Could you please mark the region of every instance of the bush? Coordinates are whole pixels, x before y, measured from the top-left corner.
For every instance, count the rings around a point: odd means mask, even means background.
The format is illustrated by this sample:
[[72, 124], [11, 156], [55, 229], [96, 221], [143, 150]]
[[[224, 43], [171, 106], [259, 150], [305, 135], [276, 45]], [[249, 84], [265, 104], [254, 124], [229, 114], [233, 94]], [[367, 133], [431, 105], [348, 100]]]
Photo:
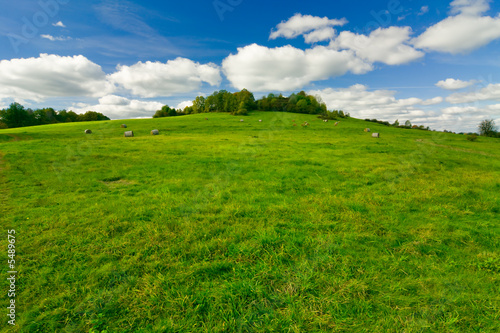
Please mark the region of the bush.
[[242, 115], [248, 115], [248, 110], [243, 108], [241, 108], [237, 110], [234, 114], [235, 115], [241, 116]]
[[468, 135], [467, 138], [468, 141], [472, 141], [472, 142], [476, 141], [478, 136], [475, 134], [470, 134], [472, 135]]

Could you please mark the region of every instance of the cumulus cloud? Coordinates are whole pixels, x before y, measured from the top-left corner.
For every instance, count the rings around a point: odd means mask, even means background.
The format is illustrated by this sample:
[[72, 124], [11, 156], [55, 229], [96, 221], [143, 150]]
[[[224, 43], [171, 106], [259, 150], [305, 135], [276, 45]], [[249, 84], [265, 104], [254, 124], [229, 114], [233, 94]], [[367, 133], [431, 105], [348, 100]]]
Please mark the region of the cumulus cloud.
[[472, 92], [456, 93], [449, 96], [446, 99], [447, 102], [454, 104], [471, 103], [483, 101], [500, 101], [500, 84], [489, 84], [489, 85], [479, 90]]
[[156, 62], [139, 62], [131, 66], [117, 66], [117, 72], [110, 75], [110, 79], [115, 83], [129, 90], [134, 94], [146, 98], [162, 96], [171, 96], [175, 94], [190, 92], [199, 89], [202, 85], [204, 81], [212, 86], [218, 86], [222, 80], [219, 67], [214, 64], [200, 64], [184, 58], [177, 58], [166, 63]]
[[347, 22], [346, 18], [338, 19], [330, 19], [327, 17], [320, 17], [308, 15], [303, 15], [298, 13], [286, 21], [284, 21], [277, 25], [276, 30], [271, 31], [269, 39], [275, 39], [279, 37], [283, 37], [288, 39], [292, 39], [302, 35], [309, 34], [305, 36], [307, 42], [315, 42], [330, 39], [332, 31], [335, 32], [331, 27], [336, 26], [344, 26]]
[[451, 8], [451, 13], [454, 14], [472, 15], [475, 16], [479, 15], [489, 10], [490, 6], [489, 5], [490, 0], [455, 0], [450, 4]]
[[224, 73], [234, 87], [238, 89], [246, 88], [252, 91], [288, 91], [299, 89], [313, 81], [324, 80], [351, 72], [355, 74], [362, 74], [372, 70], [372, 66], [356, 57], [352, 51], [338, 51], [322, 46], [317, 46], [311, 49], [301, 50], [288, 45], [283, 47], [269, 48], [254, 44], [238, 49], [238, 53], [229, 55], [222, 63]]
[[357, 56], [371, 62], [381, 62], [390, 65], [398, 65], [410, 62], [419, 59], [425, 55], [423, 52], [415, 50], [414, 48], [406, 44], [410, 40], [411, 28], [407, 27], [390, 27], [385, 29], [379, 28], [372, 32], [368, 36], [347, 31], [341, 32], [337, 38], [331, 42], [330, 46], [336, 49], [347, 49], [355, 51]]
[[446, 90], [457, 90], [465, 88], [473, 85], [477, 83], [477, 80], [465, 81], [449, 78], [448, 79], [439, 81], [436, 85], [436, 86]]
[[317, 43], [317, 42], [334, 39], [336, 32], [333, 28], [329, 27], [326, 28], [318, 30], [316, 30], [304, 35], [305, 42], [309, 44]]
[[66, 28], [66, 27], [63, 23], [62, 21], [59, 21], [56, 23], [51, 24], [55, 27], [57, 27]]
[[399, 118], [400, 124], [409, 119], [414, 124], [428, 126], [436, 130], [477, 131], [476, 125], [485, 118], [498, 118], [498, 112], [500, 108], [500, 104], [487, 106], [455, 106], [440, 108], [420, 108], [420, 106], [438, 105], [444, 101], [441, 97], [424, 100], [417, 98], [396, 99], [396, 91], [384, 90], [369, 91], [367, 86], [358, 84], [348, 88], [334, 89], [330, 88], [307, 92], [313, 95], [319, 95], [327, 105], [329, 109], [339, 109], [350, 113], [352, 117], [386, 120], [392, 122]]
[[423, 110], [416, 108], [417, 105], [430, 105], [429, 102], [437, 104], [439, 97], [427, 101], [417, 98], [398, 99], [395, 97], [396, 91], [382, 90], [369, 91], [367, 86], [359, 84], [346, 88], [335, 89], [329, 88], [308, 92], [313, 95], [319, 95], [327, 105], [328, 109], [335, 109], [349, 112], [352, 116], [362, 118], [394, 119], [401, 118], [410, 119], [413, 117], [422, 116], [426, 114]]
[[184, 108], [189, 107], [193, 105], [193, 101], [184, 101], [180, 103], [179, 103], [176, 108], [177, 109], [185, 110], [184, 109]]
[[132, 100], [116, 95], [108, 95], [99, 99], [99, 103], [94, 105], [90, 104], [75, 104], [67, 108], [77, 113], [83, 113], [87, 111], [93, 111], [100, 112], [112, 119], [125, 119], [129, 118], [152, 117], [156, 110], [161, 109], [164, 104], [153, 101], [148, 101]]
[[0, 61], [0, 98], [28, 99], [38, 101], [42, 101], [49, 97], [60, 97], [81, 96], [98, 97], [114, 92], [114, 86], [108, 82], [106, 75], [100, 66], [92, 62], [82, 55], [70, 57], [66, 57], [55, 55], [42, 54], [37, 58], [33, 58], [4, 60]]
[[489, 9], [489, 1], [485, 0], [456, 0], [451, 3], [452, 8], [451, 13], [456, 15], [447, 18], [430, 27], [422, 34], [411, 42], [418, 48], [433, 51], [444, 52], [453, 54], [470, 52], [500, 38], [500, 15], [494, 18], [489, 16], [480, 16]]
[[422, 101], [420, 104], [425, 106], [436, 105], [442, 103], [444, 101], [443, 97], [436, 97], [434, 98]]
[[444, 108], [440, 111], [444, 114], [463, 114], [467, 113], [467, 114], [480, 112], [482, 110], [477, 107], [471, 106], [460, 107], [456, 106], [453, 106], [451, 107]]

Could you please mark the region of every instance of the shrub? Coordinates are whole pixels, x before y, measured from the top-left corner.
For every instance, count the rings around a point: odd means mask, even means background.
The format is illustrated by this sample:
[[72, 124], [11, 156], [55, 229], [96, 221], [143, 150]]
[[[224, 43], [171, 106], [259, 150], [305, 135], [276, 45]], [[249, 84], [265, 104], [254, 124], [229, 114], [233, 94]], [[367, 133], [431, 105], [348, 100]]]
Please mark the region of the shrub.
[[478, 136], [475, 134], [471, 134], [467, 136], [467, 140], [470, 141], [474, 142], [475, 141], [476, 141]]

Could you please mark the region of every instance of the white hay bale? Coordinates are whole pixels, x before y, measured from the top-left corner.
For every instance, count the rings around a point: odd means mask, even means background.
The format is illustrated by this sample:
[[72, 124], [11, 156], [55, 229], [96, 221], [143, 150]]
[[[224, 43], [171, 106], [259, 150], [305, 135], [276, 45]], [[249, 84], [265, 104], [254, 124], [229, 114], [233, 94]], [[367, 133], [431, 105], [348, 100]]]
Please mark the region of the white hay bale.
[[86, 129], [85, 132], [85, 134], [92, 134], [92, 131], [90, 129]]
[[242, 119], [240, 119], [240, 122], [244, 122], [244, 120]]
[[380, 136], [380, 134], [378, 133], [373, 133], [372, 136], [374, 138], [379, 138]]
[[259, 122], [262, 122], [262, 120], [259, 120]]
[[159, 135], [159, 130], [155, 129], [151, 131], [151, 135]]
[[134, 135], [133, 131], [126, 131], [124, 134], [125, 137], [134, 137]]
[[126, 124], [122, 124], [121, 127], [122, 128], [127, 128], [127, 125]]

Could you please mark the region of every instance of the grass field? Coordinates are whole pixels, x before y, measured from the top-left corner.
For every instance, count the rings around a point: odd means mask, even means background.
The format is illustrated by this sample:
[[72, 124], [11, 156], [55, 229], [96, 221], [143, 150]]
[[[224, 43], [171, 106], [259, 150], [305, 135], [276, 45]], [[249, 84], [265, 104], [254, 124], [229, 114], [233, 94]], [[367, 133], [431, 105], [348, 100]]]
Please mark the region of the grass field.
[[[500, 331], [500, 140], [481, 137], [472, 143], [462, 135], [392, 128], [355, 119], [342, 119], [338, 127], [309, 115], [259, 112], [242, 119], [225, 114], [205, 114], [168, 118], [67, 124], [0, 130], [0, 181], [2, 240], [2, 279], [7, 278], [7, 230], [16, 230], [17, 307], [15, 328], [7, 324], [8, 285], [5, 281], [0, 302], [1, 332], [496, 332]], [[123, 138], [122, 122], [135, 132], [135, 138]], [[382, 134], [378, 140], [363, 131], [366, 126]], [[150, 136], [151, 129], [160, 129], [160, 136]], [[308, 129], [299, 125], [304, 121], [311, 123]], [[85, 136], [86, 127], [94, 132]]]

